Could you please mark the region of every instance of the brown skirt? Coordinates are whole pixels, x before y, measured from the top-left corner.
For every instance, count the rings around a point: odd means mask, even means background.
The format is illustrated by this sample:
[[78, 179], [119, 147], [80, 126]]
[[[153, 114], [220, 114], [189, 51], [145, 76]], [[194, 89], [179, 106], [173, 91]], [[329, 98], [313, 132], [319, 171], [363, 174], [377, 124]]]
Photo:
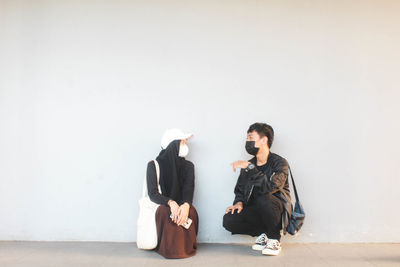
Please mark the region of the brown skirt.
[[198, 215], [196, 210], [192, 205], [190, 208], [188, 217], [193, 220], [191, 225], [188, 230], [181, 226], [177, 226], [170, 218], [171, 211], [169, 207], [164, 205], [160, 205], [156, 212], [156, 222], [158, 238], [158, 244], [155, 250], [161, 255], [167, 258], [175, 259], [182, 258], [186, 258], [195, 255], [197, 247], [197, 242], [196, 238], [198, 231]]

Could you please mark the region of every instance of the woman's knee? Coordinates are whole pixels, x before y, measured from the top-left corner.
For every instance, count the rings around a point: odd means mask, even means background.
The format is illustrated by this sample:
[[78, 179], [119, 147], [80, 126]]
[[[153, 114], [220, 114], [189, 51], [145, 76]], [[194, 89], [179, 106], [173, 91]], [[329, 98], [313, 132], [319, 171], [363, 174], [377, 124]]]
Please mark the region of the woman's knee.
[[195, 206], [191, 206], [189, 210], [188, 217], [189, 218], [195, 221], [197, 221], [198, 224], [199, 219], [197, 211], [194, 207]]
[[156, 215], [157, 217], [160, 216], [169, 216], [170, 214], [170, 208], [168, 206], [164, 205], [159, 205], [159, 206], [156, 211]]
[[194, 216], [198, 217], [198, 215], [197, 211], [194, 206], [190, 206], [189, 213], [189, 217], [193, 217]]

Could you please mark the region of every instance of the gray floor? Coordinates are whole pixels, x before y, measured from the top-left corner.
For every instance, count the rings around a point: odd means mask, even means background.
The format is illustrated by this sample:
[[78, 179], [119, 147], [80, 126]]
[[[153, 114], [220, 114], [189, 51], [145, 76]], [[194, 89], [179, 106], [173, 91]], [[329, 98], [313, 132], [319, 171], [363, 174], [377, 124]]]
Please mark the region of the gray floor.
[[199, 244], [198, 254], [192, 258], [176, 260], [166, 260], [155, 252], [138, 250], [135, 243], [76, 242], [37, 242], [1, 241], [0, 246], [0, 267], [10, 266], [14, 267], [19, 266], [71, 266], [75, 267], [84, 266], [211, 266], [314, 266], [400, 266], [400, 244], [283, 244], [283, 249], [280, 255], [275, 257], [262, 256], [260, 252], [252, 251], [249, 245], [239, 244]]

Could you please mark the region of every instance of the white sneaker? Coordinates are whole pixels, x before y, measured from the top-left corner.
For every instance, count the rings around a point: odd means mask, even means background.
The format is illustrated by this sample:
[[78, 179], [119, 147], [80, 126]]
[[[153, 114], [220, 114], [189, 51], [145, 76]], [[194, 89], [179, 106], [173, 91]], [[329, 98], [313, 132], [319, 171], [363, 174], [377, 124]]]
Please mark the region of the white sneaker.
[[268, 239], [267, 235], [264, 233], [257, 237], [257, 238], [254, 245], [252, 245], [252, 249], [255, 250], [260, 251], [264, 249], [266, 247]]
[[280, 242], [278, 240], [274, 239], [269, 239], [267, 243], [265, 248], [262, 250], [262, 254], [264, 255], [268, 255], [275, 256], [279, 254], [281, 250]]

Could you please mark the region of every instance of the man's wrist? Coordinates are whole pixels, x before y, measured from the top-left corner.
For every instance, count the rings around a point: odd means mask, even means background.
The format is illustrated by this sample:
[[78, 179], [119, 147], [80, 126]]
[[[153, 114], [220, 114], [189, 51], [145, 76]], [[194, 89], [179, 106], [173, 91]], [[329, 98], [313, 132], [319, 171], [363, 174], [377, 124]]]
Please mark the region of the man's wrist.
[[248, 166], [252, 163], [248, 161], [244, 161], [244, 164], [246, 164], [246, 167], [243, 169], [247, 169], [248, 167]]

